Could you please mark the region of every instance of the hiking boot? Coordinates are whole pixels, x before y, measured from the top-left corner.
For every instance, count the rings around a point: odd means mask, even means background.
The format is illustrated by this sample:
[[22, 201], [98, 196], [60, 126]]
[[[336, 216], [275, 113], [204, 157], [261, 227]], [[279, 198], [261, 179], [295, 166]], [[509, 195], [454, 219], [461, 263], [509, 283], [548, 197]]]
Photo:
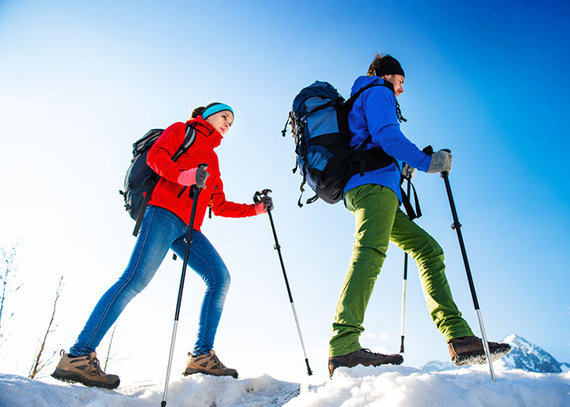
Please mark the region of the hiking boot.
[[234, 369], [225, 367], [216, 355], [214, 350], [210, 350], [208, 354], [200, 355], [193, 355], [189, 353], [190, 358], [187, 362], [185, 370], [182, 374], [185, 376], [198, 373], [217, 376], [231, 376], [237, 379], [238, 377], [238, 372]]
[[343, 355], [342, 356], [330, 357], [328, 365], [330, 377], [332, 378], [335, 369], [339, 367], [354, 367], [358, 365], [369, 366], [377, 366], [387, 364], [399, 365], [403, 363], [403, 357], [399, 354], [389, 354], [389, 355], [371, 352], [369, 349], [360, 349], [360, 350]]
[[101, 370], [99, 361], [96, 357], [96, 352], [92, 352], [86, 356], [80, 356], [74, 357], [62, 350], [60, 351], [61, 358], [55, 370], [51, 376], [59, 380], [71, 383], [80, 383], [90, 387], [99, 387], [109, 389], [115, 389], [120, 385], [120, 380], [117, 375], [107, 374]]
[[[483, 364], [487, 363], [486, 357], [482, 341], [480, 338], [473, 336], [468, 336], [460, 338], [455, 338], [448, 341], [448, 347], [452, 362], [456, 366], [462, 366], [472, 364]], [[510, 345], [505, 343], [488, 342], [491, 357], [491, 361], [497, 360], [508, 353], [511, 349]]]

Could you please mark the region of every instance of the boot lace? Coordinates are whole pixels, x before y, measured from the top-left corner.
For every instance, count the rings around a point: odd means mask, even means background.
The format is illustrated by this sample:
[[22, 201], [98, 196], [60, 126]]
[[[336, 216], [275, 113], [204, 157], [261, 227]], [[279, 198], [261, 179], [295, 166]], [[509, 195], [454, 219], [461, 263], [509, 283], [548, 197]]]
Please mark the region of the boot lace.
[[[219, 359], [215, 353], [209, 353], [205, 355], [203, 355], [209, 357], [210, 360], [214, 363], [215, 367], [220, 368], [218, 369], [222, 370], [226, 368], [223, 364]], [[195, 357], [197, 356], [191, 353], [193, 352], [188, 352], [188, 356], [192, 358]]]
[[216, 354], [211, 355], [211, 357], [214, 362], [216, 366], [217, 367], [221, 370], [225, 369], [225, 367], [221, 361], [219, 359]]
[[97, 357], [93, 356], [92, 358], [90, 355], [87, 357], [89, 361], [88, 364], [93, 366], [93, 369], [99, 374], [103, 374], [104, 376], [105, 372], [101, 369], [100, 364], [100, 363]]

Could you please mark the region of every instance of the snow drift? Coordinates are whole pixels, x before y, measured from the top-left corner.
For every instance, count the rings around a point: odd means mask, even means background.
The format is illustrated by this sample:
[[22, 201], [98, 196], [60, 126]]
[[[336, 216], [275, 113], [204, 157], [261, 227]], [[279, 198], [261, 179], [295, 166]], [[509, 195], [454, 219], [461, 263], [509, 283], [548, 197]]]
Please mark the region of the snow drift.
[[[514, 347], [510, 354], [494, 363], [497, 381], [491, 380], [487, 365], [457, 368], [446, 362], [432, 361], [420, 369], [403, 366], [393, 366], [342, 368], [336, 370], [333, 380], [311, 377], [299, 383], [279, 381], [267, 375], [236, 380], [232, 378], [197, 375], [173, 379], [169, 386], [167, 407], [360, 407], [371, 406], [394, 407], [476, 407], [489, 406], [512, 407], [557, 407], [570, 406], [570, 372], [567, 364], [560, 363], [544, 350], [513, 334], [504, 339]], [[114, 391], [61, 383], [50, 377], [38, 380], [32, 380], [16, 375], [0, 374], [0, 407], [52, 407], [56, 406], [75, 407], [160, 407], [165, 383], [144, 382], [123, 386]]]
[[[352, 369], [341, 368], [336, 371], [334, 379], [321, 383], [307, 381], [299, 384], [279, 381], [267, 376], [235, 380], [231, 378], [221, 378], [198, 375], [171, 381], [166, 405], [173, 407], [268, 407], [272, 406], [303, 407], [375, 406], [392, 407], [412, 406], [417, 407], [473, 407], [490, 406], [513, 407], [570, 406], [570, 372], [559, 374], [532, 373], [521, 370], [497, 371], [497, 382], [492, 382], [488, 371], [480, 368], [458, 369], [449, 371], [425, 373], [418, 369], [399, 366], [365, 367], [360, 366]], [[157, 407], [161, 404], [163, 383], [143, 383], [113, 391], [59, 383], [53, 379], [33, 380], [14, 375], [0, 375], [0, 407], [51, 407], [56, 406], [77, 407], [81, 406], [98, 407]]]

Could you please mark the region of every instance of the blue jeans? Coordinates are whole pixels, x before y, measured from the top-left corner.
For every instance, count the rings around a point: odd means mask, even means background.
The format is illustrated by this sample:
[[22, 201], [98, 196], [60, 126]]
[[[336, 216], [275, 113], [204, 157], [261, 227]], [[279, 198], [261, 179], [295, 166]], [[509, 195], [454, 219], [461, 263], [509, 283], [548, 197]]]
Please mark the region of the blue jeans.
[[[82, 356], [94, 351], [129, 302], [149, 284], [170, 249], [171, 249], [183, 260], [186, 252], [186, 238], [190, 229], [181, 219], [166, 209], [154, 206], [148, 206], [128, 266], [117, 282], [105, 292], [95, 307], [85, 326], [70, 351], [73, 355]], [[196, 355], [206, 354], [212, 349], [217, 329], [230, 283], [230, 275], [223, 261], [213, 246], [201, 232], [194, 230], [189, 253], [188, 265], [201, 276], [207, 286], [202, 305], [196, 343], [193, 352]]]

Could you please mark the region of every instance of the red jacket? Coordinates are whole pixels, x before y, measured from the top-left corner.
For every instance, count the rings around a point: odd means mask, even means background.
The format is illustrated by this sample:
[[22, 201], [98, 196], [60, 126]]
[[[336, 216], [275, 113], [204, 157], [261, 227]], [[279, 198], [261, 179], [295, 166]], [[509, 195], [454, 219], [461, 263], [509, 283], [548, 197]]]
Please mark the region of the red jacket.
[[223, 137], [210, 123], [199, 117], [188, 122], [196, 129], [196, 138], [192, 146], [174, 162], [172, 158], [184, 140], [186, 124], [181, 122], [174, 123], [167, 128], [149, 151], [147, 157], [147, 164], [161, 177], [152, 194], [149, 204], [164, 208], [174, 213], [188, 225], [190, 221], [192, 204], [188, 186], [181, 196], [177, 197], [183, 187], [177, 182], [179, 174], [183, 171], [194, 168], [203, 163], [208, 164], [207, 171], [210, 174], [206, 182], [206, 188], [201, 191], [197, 203], [194, 225], [194, 230], [200, 230], [207, 208], [211, 204], [214, 215], [237, 218], [257, 215], [253, 204], [238, 204], [226, 200], [220, 175], [218, 157], [214, 150], [220, 144]]

